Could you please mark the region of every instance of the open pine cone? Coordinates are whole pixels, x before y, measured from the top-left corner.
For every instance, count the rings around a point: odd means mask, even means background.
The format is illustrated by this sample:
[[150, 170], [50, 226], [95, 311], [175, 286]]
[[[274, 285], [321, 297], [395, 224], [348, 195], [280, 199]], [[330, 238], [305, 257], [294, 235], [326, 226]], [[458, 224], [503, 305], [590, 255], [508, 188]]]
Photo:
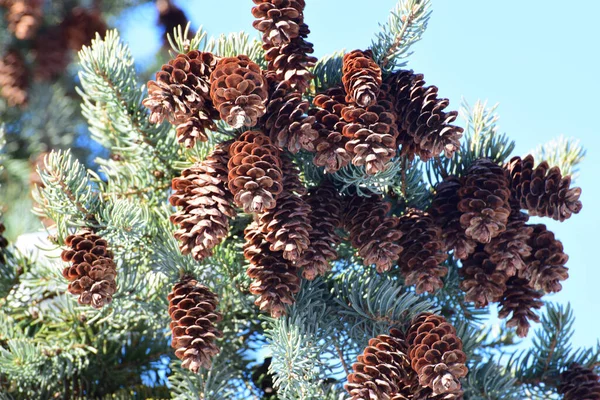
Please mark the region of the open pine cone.
[[347, 94], [346, 98], [346, 102], [350, 104], [355, 104], [359, 107], [365, 108], [375, 104], [377, 100], [382, 80], [381, 73], [381, 69], [373, 59], [373, 55], [370, 50], [362, 51], [358, 49], [344, 55], [343, 61], [342, 74], [343, 72], [342, 80]]

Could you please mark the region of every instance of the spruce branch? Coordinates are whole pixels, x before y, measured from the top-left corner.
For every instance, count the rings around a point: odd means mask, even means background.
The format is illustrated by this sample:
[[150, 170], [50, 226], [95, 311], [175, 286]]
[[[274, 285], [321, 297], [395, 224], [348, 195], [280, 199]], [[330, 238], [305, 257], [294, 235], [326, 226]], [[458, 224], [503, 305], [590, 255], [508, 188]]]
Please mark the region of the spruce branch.
[[236, 33], [231, 33], [227, 35], [223, 34], [216, 38], [211, 38], [205, 46], [205, 51], [210, 52], [220, 57], [235, 57], [239, 55], [246, 55], [253, 61], [259, 65], [262, 69], [266, 69], [266, 62], [264, 56], [264, 50], [262, 47], [262, 43], [255, 38], [251, 38], [246, 32], [238, 32]]
[[391, 12], [387, 23], [380, 25], [380, 31], [372, 42], [371, 47], [375, 60], [381, 67], [384, 72], [390, 72], [406, 65], [406, 59], [412, 54], [411, 47], [420, 40], [428, 24], [431, 13], [429, 0], [399, 0], [396, 6]]
[[530, 152], [538, 164], [543, 161], [547, 161], [550, 167], [559, 167], [563, 176], [570, 175], [574, 178], [578, 177], [579, 168], [579, 164], [585, 159], [586, 151], [581, 145], [579, 141], [574, 138], [569, 138], [561, 136], [539, 146], [534, 150]]
[[192, 39], [188, 40], [191, 22], [188, 22], [184, 28], [180, 25], [176, 26], [172, 33], [167, 32], [167, 39], [171, 47], [171, 55], [173, 58], [178, 54], [185, 54], [193, 50], [205, 51], [204, 50], [207, 44], [207, 35], [202, 26], [199, 27]]
[[321, 93], [332, 87], [339, 86], [342, 84], [342, 68], [344, 51], [342, 50], [320, 58], [313, 68], [312, 72], [314, 76], [314, 93]]

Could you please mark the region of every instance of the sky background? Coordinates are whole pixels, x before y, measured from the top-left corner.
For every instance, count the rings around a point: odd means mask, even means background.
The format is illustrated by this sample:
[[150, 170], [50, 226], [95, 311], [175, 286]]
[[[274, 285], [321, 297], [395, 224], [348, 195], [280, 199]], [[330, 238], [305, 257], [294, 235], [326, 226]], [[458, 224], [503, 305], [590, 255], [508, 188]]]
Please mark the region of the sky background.
[[[423, 40], [415, 45], [407, 67], [424, 74], [427, 84], [438, 86], [440, 96], [450, 98], [450, 109], [458, 109], [463, 98], [473, 105], [479, 98], [492, 104], [499, 103], [500, 131], [505, 132], [518, 143], [514, 155], [524, 155], [540, 144], [562, 135], [578, 138], [587, 151], [576, 184], [583, 189], [582, 199], [584, 206], [581, 213], [562, 223], [543, 220], [562, 242], [569, 257], [570, 278], [564, 283], [562, 292], [543, 298], [564, 304], [570, 301], [577, 317], [573, 342], [575, 346], [594, 346], [600, 337], [600, 269], [596, 264], [595, 251], [600, 249], [598, 230], [600, 223], [600, 185], [593, 183], [600, 176], [599, 157], [600, 145], [597, 103], [597, 94], [600, 90], [599, 57], [600, 24], [596, 22], [600, 11], [600, 0], [582, 0], [575, 5], [558, 0], [515, 0], [493, 1], [469, 0], [433, 0], [433, 13]], [[397, 0], [307, 0], [305, 19], [311, 30], [310, 40], [315, 46], [315, 56], [320, 57], [340, 49], [350, 50], [368, 47], [380, 23], [384, 23]], [[222, 1], [189, 0], [176, 2], [186, 12], [194, 28], [203, 25], [209, 36], [244, 30], [253, 35], [259, 35], [252, 29], [251, 0], [230, 0]], [[157, 13], [152, 3], [126, 13], [116, 24], [139, 63], [149, 62], [160, 46], [160, 33], [156, 27]]]

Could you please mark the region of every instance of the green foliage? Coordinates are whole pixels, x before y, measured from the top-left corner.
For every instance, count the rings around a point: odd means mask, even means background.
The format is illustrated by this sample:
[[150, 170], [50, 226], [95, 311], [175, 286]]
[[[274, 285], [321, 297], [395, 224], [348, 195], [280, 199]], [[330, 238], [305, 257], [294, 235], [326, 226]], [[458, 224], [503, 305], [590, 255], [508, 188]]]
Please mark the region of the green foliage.
[[561, 136], [539, 146], [531, 153], [538, 164], [544, 160], [552, 167], [554, 166], [559, 167], [563, 176], [570, 175], [575, 179], [578, 175], [579, 169], [579, 164], [584, 160], [586, 153], [585, 149], [581, 145], [579, 141], [573, 138], [568, 138]]

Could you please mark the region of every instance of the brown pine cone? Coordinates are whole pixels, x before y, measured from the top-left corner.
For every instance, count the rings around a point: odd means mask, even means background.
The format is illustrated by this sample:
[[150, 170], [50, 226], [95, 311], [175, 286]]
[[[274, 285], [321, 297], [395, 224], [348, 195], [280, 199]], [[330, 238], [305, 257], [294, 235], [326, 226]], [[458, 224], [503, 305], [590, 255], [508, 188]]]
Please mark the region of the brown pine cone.
[[300, 178], [300, 172], [298, 168], [289, 155], [284, 153], [280, 153], [281, 163], [282, 179], [284, 188], [289, 192], [294, 193], [298, 195], [306, 195], [307, 190]]
[[527, 210], [531, 216], [550, 217], [556, 220], [563, 221], [572, 215], [579, 213], [582, 208], [582, 204], [580, 200], [581, 188], [571, 188], [571, 176], [562, 176], [559, 167], [550, 168], [547, 162], [542, 162], [536, 168], [533, 156], [529, 155], [523, 159], [515, 156], [506, 166], [510, 176], [512, 188], [512, 195], [522, 208]]
[[389, 92], [385, 96], [392, 99], [397, 115], [398, 129], [400, 133], [399, 142], [402, 146], [401, 153], [412, 159], [417, 154], [424, 162], [436, 156], [443, 152], [448, 158], [452, 156], [455, 151], [459, 150], [463, 129], [451, 124], [459, 114], [455, 111], [447, 112], [443, 111], [449, 104], [448, 99], [437, 99], [438, 88], [434, 86], [426, 87], [422, 74], [414, 74], [413, 71], [400, 70], [390, 75], [385, 81], [386, 85], [381, 89]]
[[211, 53], [191, 51], [186, 54], [180, 54], [161, 67], [161, 71], [156, 73], [156, 81], [148, 81], [148, 96], [142, 103], [150, 109], [150, 122], [159, 123], [166, 119], [176, 127], [178, 142], [188, 147], [194, 147], [196, 140], [203, 141], [208, 140], [206, 131], [217, 129], [214, 120], [218, 118], [218, 113], [213, 106], [210, 97], [210, 90], [209, 77], [215, 67], [217, 60]]
[[391, 329], [389, 335], [383, 334], [369, 340], [369, 344], [357, 358], [357, 362], [352, 365], [353, 373], [348, 374], [348, 381], [344, 386], [351, 396], [351, 400], [386, 400], [401, 399], [398, 394], [404, 386], [404, 382], [411, 371], [410, 364], [407, 354], [407, 345], [401, 332], [396, 329]]
[[311, 209], [310, 218], [310, 223], [312, 230], [310, 237], [310, 246], [304, 252], [302, 257], [298, 262], [298, 266], [302, 268], [303, 277], [308, 280], [314, 280], [318, 275], [323, 275], [330, 269], [329, 262], [335, 260], [338, 256], [335, 247], [341, 241], [335, 231], [341, 224], [343, 208], [342, 200], [337, 190], [330, 182], [326, 181], [320, 185], [310, 189], [308, 193], [304, 198]]
[[305, 40], [309, 32], [307, 24], [302, 23], [299, 27], [299, 36], [292, 39], [287, 43], [268, 49], [265, 54], [265, 58], [268, 62], [268, 70], [275, 72], [277, 81], [287, 81], [291, 87], [302, 93], [309, 87], [313, 76], [310, 70], [315, 64], [317, 59], [309, 55], [314, 52], [313, 45]]
[[473, 254], [462, 262], [462, 267], [459, 271], [463, 279], [460, 284], [460, 288], [465, 292], [465, 300], [469, 302], [474, 302], [477, 307], [484, 307], [491, 303], [499, 301], [506, 289], [506, 283], [509, 278], [504, 270], [500, 270], [495, 263], [490, 260], [490, 255], [484, 249], [482, 245], [478, 245]]
[[309, 102], [303, 99], [301, 93], [292, 89], [288, 82], [282, 82], [274, 87], [270, 96], [270, 100], [267, 106], [266, 111], [264, 126], [274, 144], [295, 154], [302, 149], [309, 151], [314, 151], [314, 143], [318, 136], [318, 132], [313, 126], [315, 122], [315, 117], [307, 115], [309, 107]]
[[230, 141], [217, 144], [214, 150], [207, 156], [205, 160], [183, 171], [181, 177], [173, 179], [172, 184], [173, 191], [169, 199], [170, 203], [180, 209], [170, 217], [171, 222], [178, 225], [179, 229], [173, 234], [180, 243], [180, 249], [183, 255], [191, 253], [194, 259], [199, 260], [212, 254], [212, 249], [217, 245], [227, 236], [229, 229], [229, 218], [235, 217], [235, 211], [232, 205], [233, 197], [227, 186], [228, 178], [228, 166]]
[[509, 279], [506, 284], [506, 288], [500, 300], [499, 318], [506, 318], [511, 314], [511, 318], [506, 323], [507, 327], [516, 327], [518, 336], [523, 337], [527, 336], [530, 326], [530, 321], [540, 322], [540, 319], [534, 310], [539, 309], [543, 306], [543, 302], [541, 301], [542, 293], [531, 288], [527, 280], [514, 276]]
[[379, 196], [363, 197], [354, 194], [346, 202], [343, 220], [346, 229], [349, 233], [351, 242], [366, 266], [375, 264], [377, 272], [382, 273], [389, 270], [402, 251], [402, 247], [397, 243], [403, 234], [398, 228], [398, 218], [391, 216], [387, 216], [391, 206]]
[[364, 108], [374, 105], [377, 101], [380, 87], [382, 83], [381, 69], [373, 59], [372, 51], [368, 50], [364, 51], [359, 50], [355, 50], [343, 56], [342, 81], [347, 94], [345, 102]]
[[443, 244], [441, 240], [441, 230], [436, 224], [434, 220], [428, 213], [415, 209], [409, 209], [399, 220], [398, 229], [403, 233], [399, 243], [403, 250], [398, 261], [401, 272], [404, 276], [406, 285], [415, 285], [417, 295], [426, 292], [432, 293], [443, 287], [442, 277], [446, 275], [448, 270], [443, 264], [447, 257], [443, 250]]
[[98, 10], [90, 10], [80, 7], [74, 7], [65, 18], [61, 24], [64, 33], [67, 46], [74, 51], [79, 51], [85, 45], [90, 45], [91, 41], [99, 34], [101, 38], [105, 36], [107, 29], [106, 23], [104, 21], [101, 14]]
[[256, 212], [261, 213], [276, 206], [276, 197], [282, 192], [283, 180], [281, 168], [281, 161], [278, 149], [272, 145], [268, 137], [259, 131], [247, 131], [238, 138], [231, 146], [229, 151], [230, 157], [228, 165], [229, 172], [228, 177], [228, 186], [234, 197], [235, 203], [247, 213]]
[[108, 243], [99, 236], [88, 230], [83, 230], [78, 233], [67, 237], [64, 242], [69, 248], [62, 251], [61, 258], [64, 262], [72, 263], [63, 269], [63, 275], [69, 282], [68, 291], [75, 295], [79, 295], [78, 302], [82, 304], [89, 304], [95, 308], [101, 308], [112, 301], [112, 297], [117, 288], [115, 280], [117, 274], [112, 252], [107, 249]]
[[454, 254], [455, 258], [463, 260], [475, 251], [476, 243], [466, 236], [460, 222], [460, 218], [462, 214], [458, 209], [458, 204], [460, 200], [458, 192], [462, 186], [461, 180], [452, 175], [446, 177], [443, 181], [437, 184], [431, 207], [429, 208], [429, 212], [442, 229], [442, 239], [444, 243], [444, 251], [454, 250]]
[[352, 164], [358, 166], [365, 165], [365, 172], [372, 175], [385, 170], [389, 161], [396, 155], [396, 139], [398, 135], [396, 124], [395, 115], [391, 109], [391, 103], [382, 101], [365, 109], [352, 106], [345, 107], [342, 111], [342, 117], [346, 123], [342, 131], [343, 135], [349, 139], [345, 146], [346, 150], [353, 155]]
[[[283, 185], [283, 190], [277, 199], [277, 202], [274, 208], [267, 210], [259, 215], [259, 228], [264, 235], [266, 240], [270, 243], [270, 250], [274, 252], [281, 252], [284, 259], [288, 260], [292, 262], [299, 260], [304, 251], [309, 249], [311, 229], [310, 220], [311, 210], [309, 205], [297, 194], [293, 192], [293, 188], [300, 183], [297, 174], [295, 177], [284, 174]], [[290, 173], [297, 172], [291, 161], [287, 156], [283, 156], [282, 160], [284, 167], [282, 169]]]
[[256, 125], [259, 118], [265, 114], [265, 105], [268, 99], [268, 86], [259, 66], [244, 55], [234, 57], [223, 58], [219, 60], [210, 77], [211, 84], [210, 93], [214, 106], [219, 112], [222, 119], [234, 128], [251, 127]]
[[485, 250], [489, 255], [490, 261], [495, 264], [498, 271], [502, 271], [509, 277], [513, 276], [525, 270], [526, 266], [525, 260], [531, 255], [531, 247], [527, 244], [533, 231], [531, 227], [527, 225], [528, 215], [520, 212], [518, 208], [511, 207], [511, 211], [508, 221], [506, 230], [485, 245]]
[[447, 398], [456, 398], [462, 396], [462, 388], [459, 379], [467, 375], [468, 369], [465, 364], [466, 356], [462, 349], [462, 342], [456, 333], [456, 329], [441, 316], [429, 313], [423, 313], [413, 319], [407, 334], [407, 342], [409, 346], [409, 354], [413, 370], [418, 374], [420, 385], [429, 387], [435, 395], [447, 394], [454, 395]]
[[600, 400], [600, 376], [591, 369], [575, 363], [572, 363], [561, 375], [558, 387], [558, 393], [564, 396], [562, 400]]
[[10, 49], [0, 60], [0, 95], [7, 100], [8, 105], [12, 107], [17, 106], [23, 106], [27, 104], [28, 98], [27, 90], [29, 85], [29, 74], [24, 59], [19, 51], [15, 49]]
[[288, 43], [293, 39], [299, 36], [300, 32], [300, 25], [303, 20], [303, 11], [305, 7], [305, 0], [252, 0], [257, 5], [252, 8], [252, 14], [256, 19], [253, 23], [253, 27], [263, 33], [262, 39], [266, 49]]
[[345, 148], [349, 138], [344, 137], [342, 133], [346, 124], [341, 117], [342, 110], [345, 106], [345, 94], [341, 88], [335, 88], [327, 91], [326, 93], [317, 95], [312, 102], [317, 107], [310, 110], [308, 114], [315, 117], [315, 128], [318, 133], [318, 137], [315, 142], [315, 155], [313, 161], [314, 164], [325, 168], [325, 172], [332, 173], [348, 165], [352, 159], [352, 155]]
[[14, 34], [17, 39], [24, 40], [32, 39], [35, 35], [42, 21], [43, 15], [43, 0], [7, 0], [3, 6], [7, 8], [5, 16], [8, 26], [8, 30], [14, 33]]
[[531, 248], [531, 255], [526, 261], [527, 267], [522, 276], [529, 280], [531, 286], [537, 290], [542, 290], [547, 293], [559, 292], [562, 288], [561, 282], [568, 278], [568, 270], [565, 266], [568, 260], [568, 255], [564, 253], [564, 249], [562, 244], [559, 240], [555, 239], [554, 233], [548, 230], [545, 225], [540, 224], [530, 226], [534, 229], [528, 244]]
[[70, 52], [66, 42], [62, 27], [57, 25], [49, 27], [35, 37], [32, 50], [34, 55], [36, 64], [33, 73], [36, 79], [44, 81], [52, 81], [64, 74], [71, 60]]
[[217, 338], [222, 337], [222, 333], [214, 325], [222, 320], [222, 315], [216, 311], [218, 304], [218, 298], [209, 288], [201, 284], [190, 275], [186, 275], [174, 286], [168, 296], [169, 306], [168, 312], [171, 318], [170, 328], [172, 333], [171, 347], [175, 349], [175, 354], [182, 362], [182, 367], [186, 368], [195, 373], [202, 367], [209, 369], [212, 363], [212, 358], [217, 355], [220, 351], [215, 342]]
[[261, 232], [256, 222], [252, 222], [245, 230], [244, 256], [251, 263], [246, 272], [253, 282], [250, 286], [250, 292], [258, 297], [254, 303], [262, 310], [268, 312], [271, 316], [276, 318], [286, 314], [285, 307], [294, 303], [294, 296], [300, 289], [300, 281], [297, 268], [283, 258], [282, 253], [270, 250], [270, 244]]
[[510, 211], [509, 199], [510, 193], [508, 182], [503, 169], [488, 159], [478, 159], [467, 171], [462, 187], [458, 192], [460, 199], [457, 209], [463, 213], [459, 219], [467, 237], [481, 243], [488, 243], [495, 237], [505, 231]]
[[[159, 14], [158, 23], [163, 29], [163, 41], [165, 45], [168, 45], [167, 35], [172, 37], [176, 28], [180, 25], [182, 30], [187, 26], [188, 19], [185, 13], [170, 0], [156, 0], [156, 7]], [[194, 34], [191, 30], [186, 38], [186, 39], [190, 39]]]

